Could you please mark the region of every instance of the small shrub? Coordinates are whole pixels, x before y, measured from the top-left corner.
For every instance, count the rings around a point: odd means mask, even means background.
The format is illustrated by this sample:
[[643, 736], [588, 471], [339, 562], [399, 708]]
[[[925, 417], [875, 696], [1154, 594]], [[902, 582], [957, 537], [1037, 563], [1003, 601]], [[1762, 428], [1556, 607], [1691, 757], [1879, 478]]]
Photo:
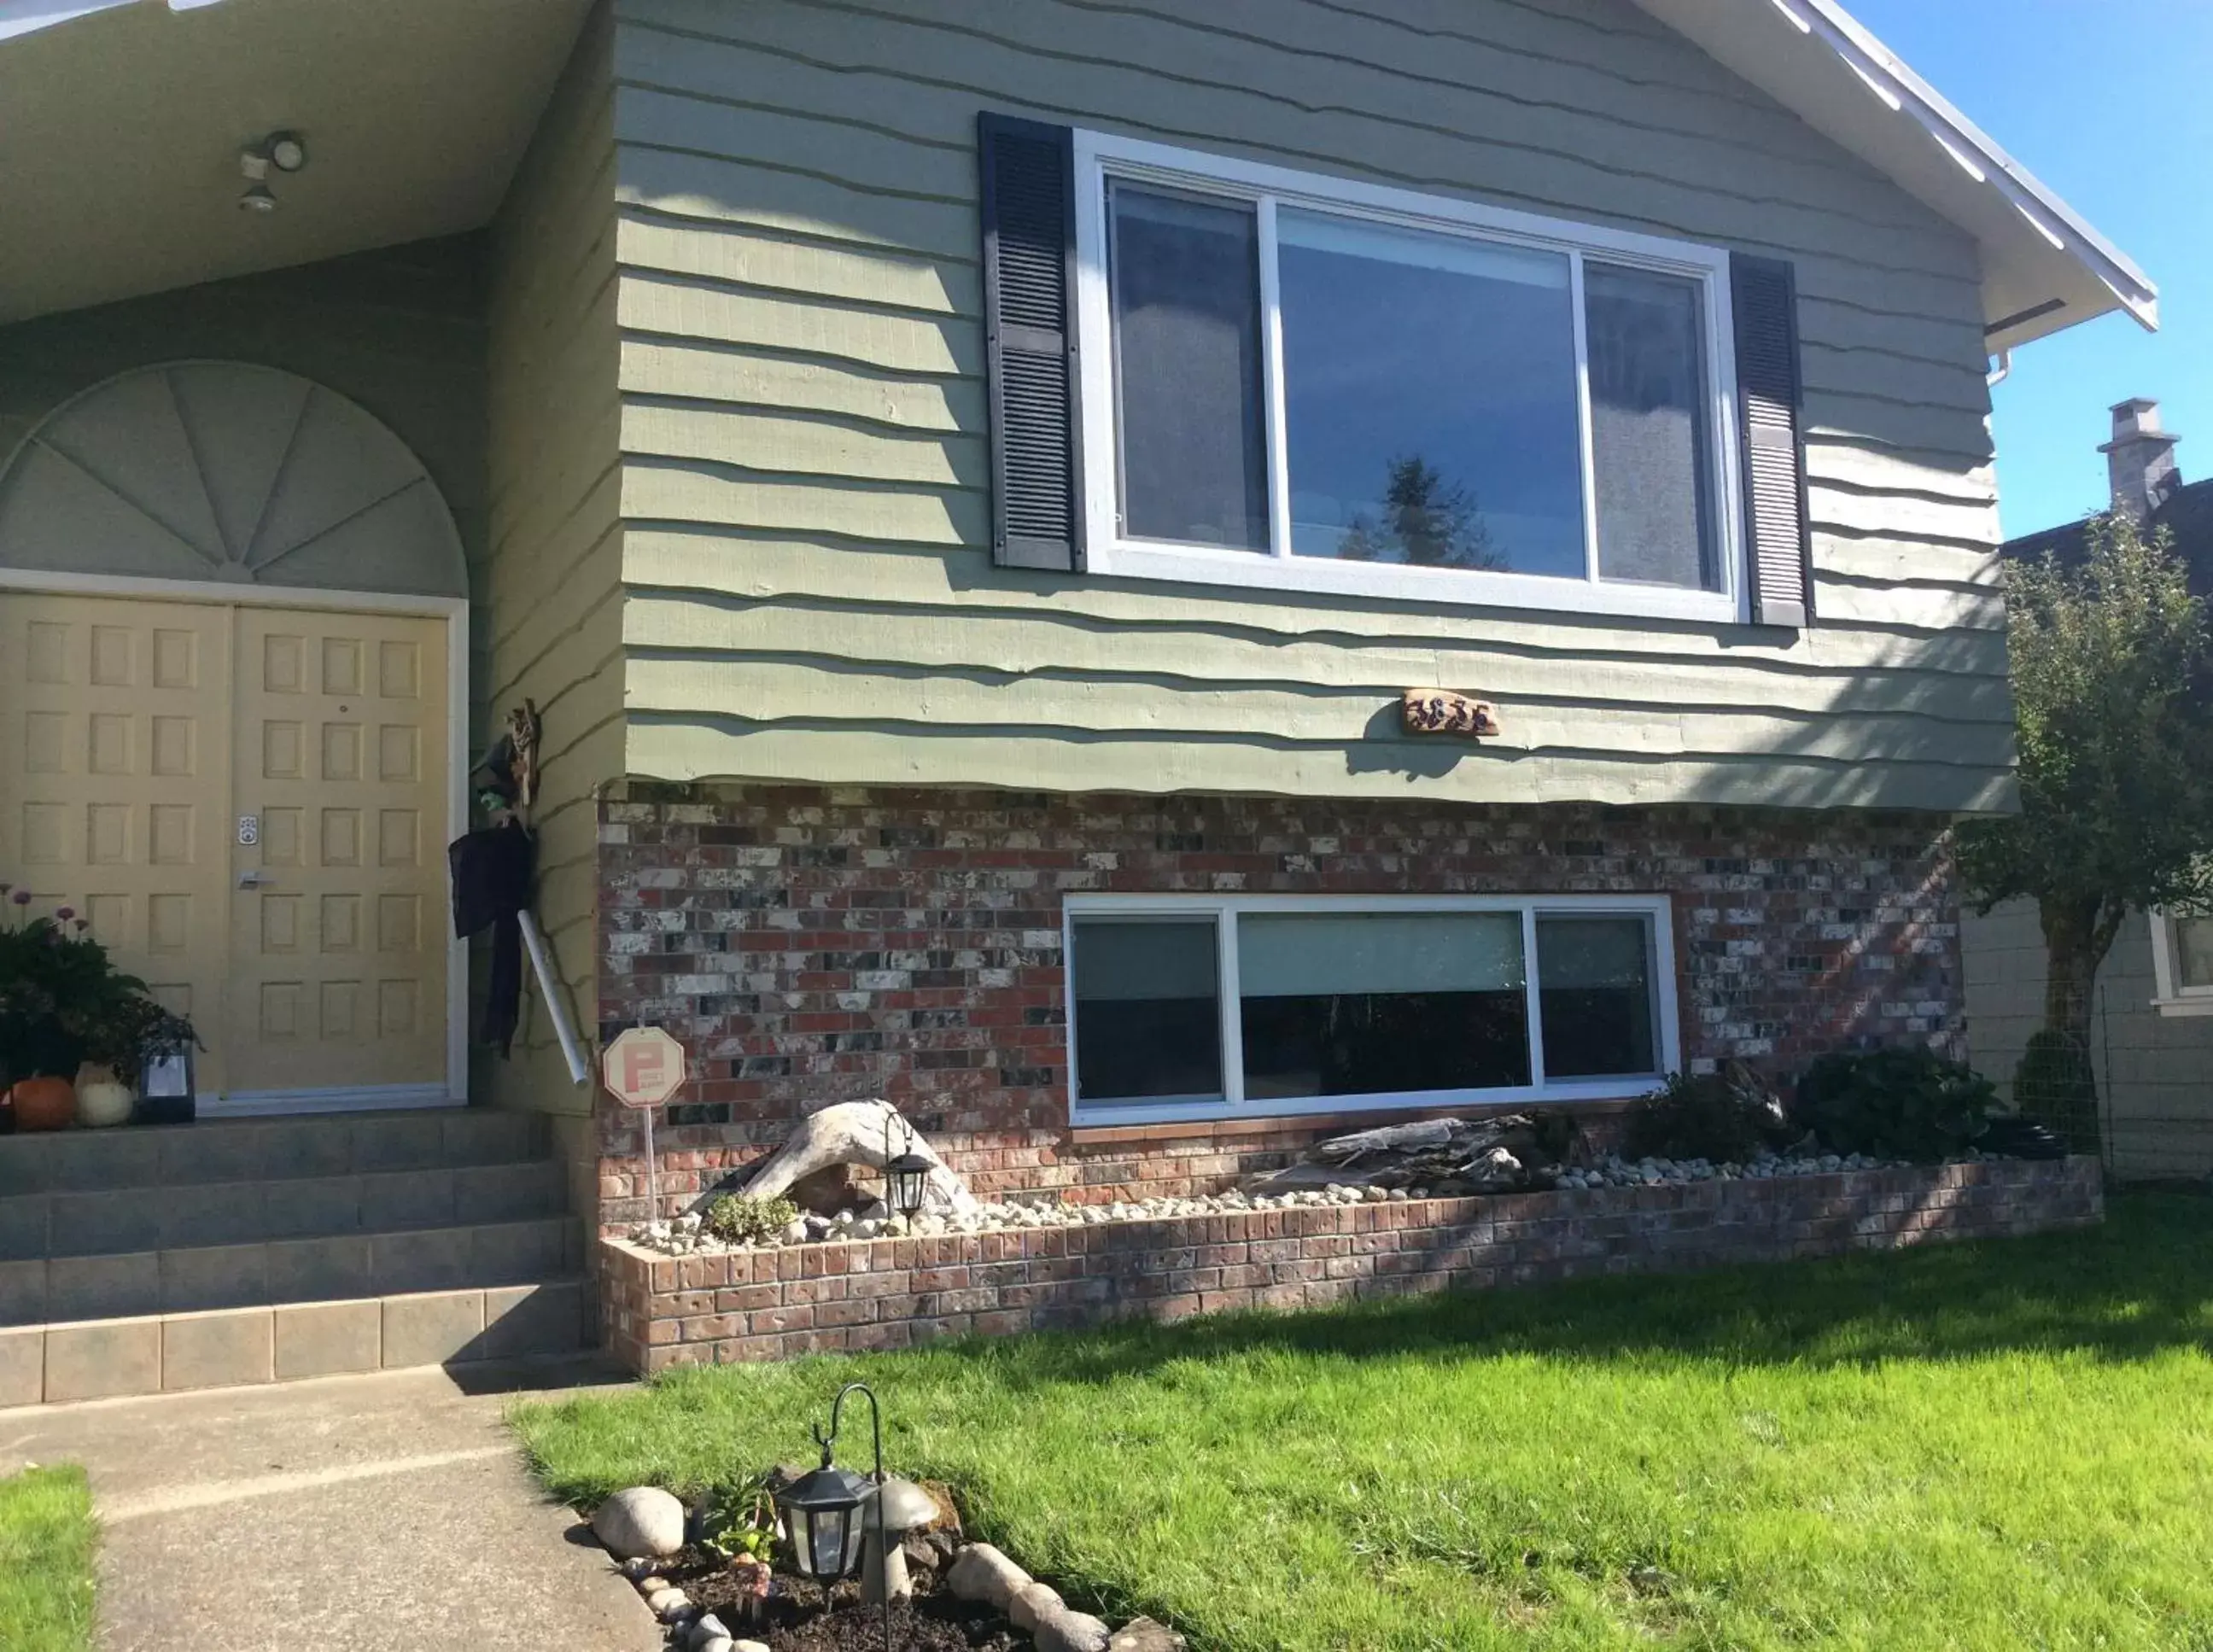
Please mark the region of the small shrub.
[[1925, 1161], [1939, 1160], [1967, 1149], [1984, 1132], [1995, 1095], [1994, 1086], [1966, 1066], [1924, 1049], [1832, 1052], [1816, 1059], [1799, 1083], [1798, 1103], [1806, 1121], [1830, 1151]]
[[790, 1199], [780, 1197], [764, 1199], [728, 1194], [715, 1200], [707, 1210], [703, 1224], [709, 1233], [729, 1243], [759, 1243], [775, 1236], [799, 1216], [798, 1208]]
[[1771, 1091], [1749, 1070], [1734, 1064], [1719, 1073], [1702, 1075], [1673, 1074], [1661, 1088], [1645, 1097], [1631, 1117], [1625, 1146], [1629, 1156], [1706, 1160], [1717, 1163], [1746, 1163], [1777, 1139], [1785, 1122], [1782, 1107]]

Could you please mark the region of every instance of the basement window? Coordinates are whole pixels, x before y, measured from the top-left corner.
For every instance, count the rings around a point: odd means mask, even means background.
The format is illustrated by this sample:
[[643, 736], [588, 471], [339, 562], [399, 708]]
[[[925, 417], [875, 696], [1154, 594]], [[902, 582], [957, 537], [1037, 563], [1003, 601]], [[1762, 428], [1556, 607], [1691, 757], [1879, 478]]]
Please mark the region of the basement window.
[[1649, 1086], [1678, 1066], [1671, 946], [1665, 897], [1403, 898], [1070, 896], [1066, 908], [1076, 1123], [1132, 1123], [1506, 1101], [1620, 1097]]

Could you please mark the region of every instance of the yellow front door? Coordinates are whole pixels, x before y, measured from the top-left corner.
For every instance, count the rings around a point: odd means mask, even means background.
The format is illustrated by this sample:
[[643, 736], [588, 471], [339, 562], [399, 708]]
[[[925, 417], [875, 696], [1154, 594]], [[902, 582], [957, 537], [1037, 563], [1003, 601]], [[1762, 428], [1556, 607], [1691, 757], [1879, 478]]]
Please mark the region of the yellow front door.
[[31, 889], [41, 911], [71, 905], [127, 968], [192, 1019], [207, 1046], [198, 1073], [202, 1098], [259, 1111], [348, 1097], [430, 1100], [446, 1094], [448, 1021], [442, 860], [450, 780], [444, 622], [435, 619], [261, 606], [0, 594], [0, 879]]
[[[229, 922], [228, 815], [231, 611], [221, 606], [0, 594], [0, 880], [31, 894], [36, 913], [69, 908], [127, 971], [147, 981], [164, 1003], [207, 1028], [222, 1012]], [[214, 1055], [201, 1070], [203, 1083], [221, 1082], [221, 1058]]]

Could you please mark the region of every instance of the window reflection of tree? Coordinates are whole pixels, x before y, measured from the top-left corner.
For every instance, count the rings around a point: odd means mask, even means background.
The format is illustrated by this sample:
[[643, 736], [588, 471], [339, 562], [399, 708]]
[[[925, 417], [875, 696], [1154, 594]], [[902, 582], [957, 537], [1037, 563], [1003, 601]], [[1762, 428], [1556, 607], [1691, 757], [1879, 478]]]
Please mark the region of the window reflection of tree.
[[1475, 496], [1461, 483], [1448, 481], [1443, 473], [1417, 454], [1389, 460], [1381, 518], [1364, 510], [1355, 514], [1338, 541], [1335, 555], [1342, 559], [1472, 570], [1507, 570], [1511, 563], [1496, 549]]

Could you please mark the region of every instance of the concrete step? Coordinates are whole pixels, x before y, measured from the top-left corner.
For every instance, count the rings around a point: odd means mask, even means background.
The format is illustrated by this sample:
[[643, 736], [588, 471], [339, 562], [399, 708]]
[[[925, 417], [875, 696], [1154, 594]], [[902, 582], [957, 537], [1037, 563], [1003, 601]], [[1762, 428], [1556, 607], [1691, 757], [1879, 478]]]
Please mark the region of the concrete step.
[[540, 1114], [472, 1106], [248, 1119], [214, 1119], [179, 1125], [0, 1135], [0, 1198], [46, 1193], [111, 1192], [144, 1188], [288, 1180], [312, 1180], [514, 1163], [547, 1157], [551, 1145], [547, 1121]]
[[98, 1254], [0, 1261], [0, 1326], [200, 1311], [530, 1283], [564, 1276], [582, 1266], [583, 1236], [579, 1222], [564, 1215], [508, 1221]]
[[0, 1264], [46, 1258], [113, 1255], [208, 1246], [227, 1246], [511, 1221], [560, 1215], [566, 1207], [565, 1174], [557, 1161], [541, 1158], [518, 1162], [476, 1164], [326, 1176], [190, 1183], [101, 1191], [34, 1192], [0, 1195]]
[[526, 1283], [276, 1305], [0, 1327], [0, 1408], [289, 1381], [349, 1373], [572, 1355], [590, 1344], [590, 1294], [582, 1277], [570, 1277]]

